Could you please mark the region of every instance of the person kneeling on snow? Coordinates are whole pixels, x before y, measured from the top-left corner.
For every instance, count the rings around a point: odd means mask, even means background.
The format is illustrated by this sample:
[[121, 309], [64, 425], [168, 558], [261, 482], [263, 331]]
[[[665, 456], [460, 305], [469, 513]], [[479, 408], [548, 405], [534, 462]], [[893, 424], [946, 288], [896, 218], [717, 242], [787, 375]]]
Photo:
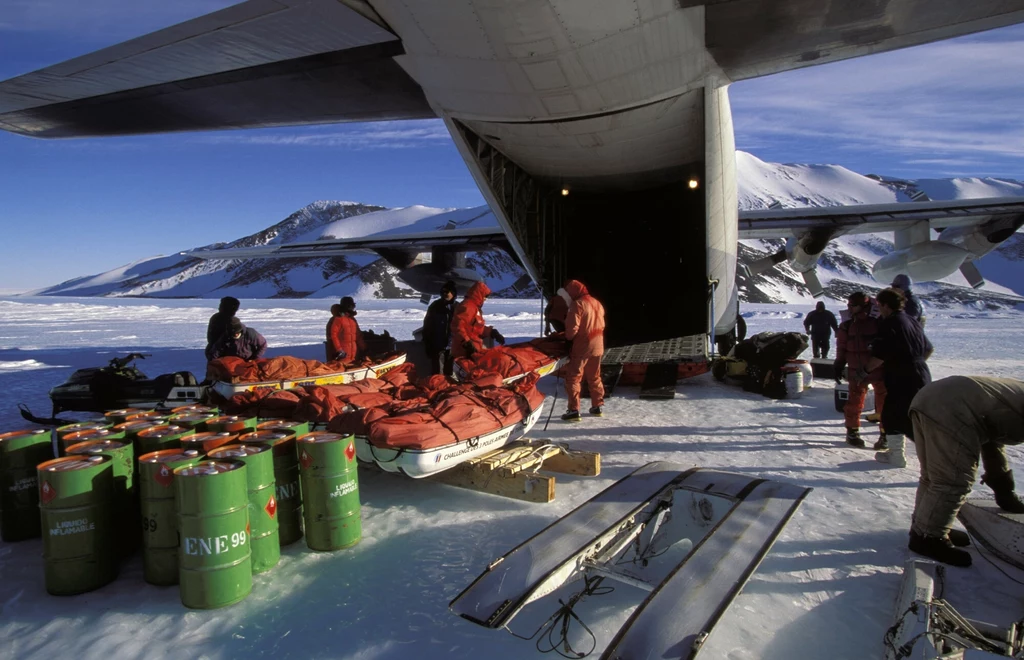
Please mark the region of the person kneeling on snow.
[[223, 334], [217, 341], [207, 347], [206, 352], [207, 361], [225, 357], [237, 357], [247, 361], [253, 361], [262, 357], [266, 350], [267, 343], [264, 337], [257, 331], [244, 325], [237, 317], [233, 317], [230, 322], [228, 331]]
[[1008, 467], [1004, 446], [1024, 442], [1024, 382], [1013, 379], [972, 376], [953, 376], [926, 385], [915, 396], [910, 407], [915, 443], [921, 470], [910, 534], [909, 548], [914, 552], [947, 564], [964, 567], [972, 565], [970, 553], [956, 548], [970, 543], [967, 534], [950, 529], [974, 484], [980, 458], [985, 471], [981, 480], [994, 490], [998, 507], [1010, 513], [1024, 513], [1024, 502], [1016, 495], [1012, 471]]

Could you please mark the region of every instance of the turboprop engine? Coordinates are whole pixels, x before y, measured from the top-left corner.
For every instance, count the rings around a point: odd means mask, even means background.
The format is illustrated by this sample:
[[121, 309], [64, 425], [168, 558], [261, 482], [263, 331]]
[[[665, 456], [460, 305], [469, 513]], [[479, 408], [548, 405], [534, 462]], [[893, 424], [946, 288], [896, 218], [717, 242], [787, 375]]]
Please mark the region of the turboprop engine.
[[784, 261], [788, 263], [793, 270], [801, 274], [813, 297], [817, 298], [824, 295], [824, 291], [817, 276], [816, 269], [818, 260], [835, 233], [830, 229], [814, 229], [803, 233], [798, 237], [789, 238], [784, 248], [776, 253], [758, 260], [745, 266], [749, 273], [756, 275], [767, 271]]
[[890, 282], [897, 274], [905, 273], [914, 281], [934, 281], [950, 275], [959, 269], [974, 288], [984, 285], [984, 280], [973, 262], [988, 253], [1013, 235], [1024, 223], [1024, 215], [999, 215], [980, 225], [944, 228], [936, 241], [930, 241], [927, 231], [907, 246], [906, 236], [896, 231], [896, 241], [898, 249], [876, 262], [873, 268], [873, 277], [880, 283]]

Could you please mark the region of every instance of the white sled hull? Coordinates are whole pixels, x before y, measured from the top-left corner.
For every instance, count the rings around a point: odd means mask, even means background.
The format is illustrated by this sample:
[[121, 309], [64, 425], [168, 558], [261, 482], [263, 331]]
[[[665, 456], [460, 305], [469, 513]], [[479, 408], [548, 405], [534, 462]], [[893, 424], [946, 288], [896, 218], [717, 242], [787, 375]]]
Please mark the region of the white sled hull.
[[524, 436], [530, 431], [540, 417], [543, 404], [520, 421], [492, 432], [461, 441], [438, 447], [427, 449], [398, 449], [382, 448], [371, 445], [367, 436], [356, 436], [357, 459], [367, 463], [375, 463], [384, 470], [390, 472], [399, 472], [413, 478], [423, 478], [451, 468], [470, 459], [484, 455]]

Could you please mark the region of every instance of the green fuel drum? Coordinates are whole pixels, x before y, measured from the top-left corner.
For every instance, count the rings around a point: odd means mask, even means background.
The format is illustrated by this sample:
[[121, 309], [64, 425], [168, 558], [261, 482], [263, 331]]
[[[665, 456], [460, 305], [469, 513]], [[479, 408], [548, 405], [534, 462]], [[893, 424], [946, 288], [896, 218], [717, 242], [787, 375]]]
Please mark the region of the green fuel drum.
[[309, 423], [286, 419], [266, 419], [257, 423], [257, 430], [267, 430], [272, 431], [293, 432], [297, 438], [309, 432]]
[[208, 413], [215, 416], [219, 415], [219, 408], [202, 404], [189, 404], [172, 408], [170, 412], [173, 414], [190, 413]]
[[244, 434], [239, 437], [239, 441], [248, 444], [268, 445], [272, 447], [280, 544], [286, 546], [299, 540], [303, 537], [302, 518], [302, 502], [297, 455], [295, 449], [295, 435], [289, 432], [261, 430]]
[[116, 553], [112, 545], [111, 527], [113, 480], [113, 461], [108, 455], [63, 457], [44, 462], [37, 467], [43, 547], [45, 587], [51, 595], [73, 595], [94, 590], [112, 581], [116, 576]]
[[217, 414], [209, 412], [185, 412], [174, 414], [168, 417], [168, 423], [173, 425], [185, 427], [200, 431], [207, 430], [206, 422], [211, 419], [218, 418]]
[[140, 540], [138, 529], [139, 516], [137, 506], [135, 471], [133, 445], [127, 441], [98, 440], [79, 443], [67, 448], [68, 455], [109, 455], [113, 461], [113, 510], [112, 531], [119, 556], [126, 557], [137, 551]]
[[312, 432], [301, 437], [295, 442], [299, 463], [307, 546], [315, 551], [330, 551], [346, 548], [357, 544], [361, 537], [361, 520], [356, 453], [354, 437], [326, 432]]
[[272, 450], [272, 446], [264, 445], [233, 445], [214, 449], [207, 455], [214, 460], [237, 460], [246, 464], [249, 511], [251, 558], [253, 574], [257, 574], [268, 570], [277, 564], [280, 558], [280, 546]]
[[135, 443], [135, 453], [139, 456], [153, 452], [180, 448], [182, 438], [192, 435], [195, 431], [191, 427], [172, 424], [166, 424], [154, 426], [137, 431]]
[[179, 575], [178, 562], [178, 526], [173, 471], [178, 468], [193, 465], [203, 458], [198, 452], [178, 449], [166, 449], [145, 454], [139, 457], [141, 521], [143, 545], [143, 576], [146, 582], [160, 586], [177, 585]]
[[120, 424], [141, 415], [156, 413], [153, 409], [125, 408], [121, 409], [110, 410], [104, 413], [104, 417], [108, 423], [115, 425]]
[[179, 553], [179, 580], [181, 601], [187, 607], [195, 609], [212, 609], [233, 604], [245, 598], [252, 589], [252, 570], [250, 554], [247, 479], [247, 465], [238, 461], [208, 460], [174, 470], [174, 476], [180, 540]]
[[225, 431], [205, 431], [195, 433], [181, 439], [181, 447], [188, 449], [193, 449], [205, 454], [221, 446], [232, 444], [237, 440], [238, 436], [237, 434]]
[[252, 431], [256, 429], [257, 418], [254, 417], [250, 418], [231, 415], [224, 415], [212, 418], [206, 421], [206, 426], [207, 430], [215, 432], [226, 432], [236, 434]]
[[40, 520], [37, 475], [37, 465], [53, 458], [51, 434], [47, 429], [16, 431], [0, 434], [0, 540], [7, 543], [40, 537]]
[[86, 422], [58, 428], [57, 433], [57, 450], [61, 456], [66, 455], [66, 450], [71, 445], [90, 440], [119, 440], [124, 437], [123, 433], [113, 430], [107, 423], [99, 423]]

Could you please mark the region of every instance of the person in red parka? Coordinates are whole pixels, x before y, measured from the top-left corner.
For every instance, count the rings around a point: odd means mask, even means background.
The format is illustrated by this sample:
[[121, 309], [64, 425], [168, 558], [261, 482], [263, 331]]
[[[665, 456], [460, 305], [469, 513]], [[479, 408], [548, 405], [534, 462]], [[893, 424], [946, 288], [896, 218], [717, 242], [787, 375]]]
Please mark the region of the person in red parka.
[[565, 369], [565, 386], [568, 399], [568, 409], [561, 419], [568, 421], [581, 421], [580, 409], [581, 381], [585, 377], [589, 386], [591, 402], [590, 414], [601, 417], [603, 413], [604, 389], [600, 376], [601, 360], [604, 350], [605, 313], [603, 305], [589, 293], [585, 285], [576, 280], [571, 280], [563, 287], [572, 300], [566, 317], [565, 338], [572, 342], [569, 362]]
[[[346, 296], [341, 299], [337, 307], [338, 314], [334, 315], [327, 326], [327, 353], [328, 361], [342, 361], [345, 365], [355, 363], [365, 352], [365, 345], [358, 324], [355, 319], [356, 314], [354, 298]], [[331, 312], [335, 312], [334, 305]]]
[[461, 302], [456, 306], [452, 319], [451, 326], [452, 358], [471, 357], [484, 351], [484, 339], [490, 337], [499, 344], [504, 345], [505, 339], [497, 330], [485, 325], [481, 309], [486, 297], [490, 295], [491, 291], [485, 283], [481, 281], [472, 285]]
[[[871, 358], [870, 346], [878, 331], [879, 319], [871, 315], [873, 301], [864, 292], [858, 291], [849, 296], [847, 305], [850, 318], [841, 324], [837, 333], [837, 357], [834, 364], [836, 383], [841, 380], [843, 368], [847, 367], [849, 394], [844, 410], [847, 431], [846, 442], [855, 447], [864, 447], [865, 443], [860, 434], [860, 417], [863, 410], [868, 384], [875, 390], [875, 410], [881, 413], [887, 393], [884, 380], [884, 369], [880, 368], [868, 374], [863, 379], [858, 375]], [[887, 440], [883, 429], [873, 448], [879, 450], [887, 448]]]

